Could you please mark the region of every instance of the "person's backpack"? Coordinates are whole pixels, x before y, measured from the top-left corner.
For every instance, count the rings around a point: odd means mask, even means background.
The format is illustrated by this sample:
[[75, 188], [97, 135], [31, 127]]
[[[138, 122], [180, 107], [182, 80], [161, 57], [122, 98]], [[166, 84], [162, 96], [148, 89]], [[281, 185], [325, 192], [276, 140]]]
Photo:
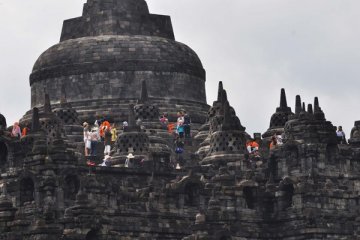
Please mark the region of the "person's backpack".
[[179, 154], [183, 153], [184, 149], [180, 147], [178, 147], [175, 149], [175, 153]]

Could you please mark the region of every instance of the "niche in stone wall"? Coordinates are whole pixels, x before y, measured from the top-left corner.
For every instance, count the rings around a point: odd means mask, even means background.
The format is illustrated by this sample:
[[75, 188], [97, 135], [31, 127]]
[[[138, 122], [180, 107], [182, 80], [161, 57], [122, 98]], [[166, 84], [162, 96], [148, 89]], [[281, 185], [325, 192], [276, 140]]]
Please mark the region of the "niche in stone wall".
[[288, 148], [286, 152], [288, 166], [293, 167], [297, 167], [299, 164], [299, 155], [298, 148], [296, 146], [292, 146]]
[[65, 201], [69, 200], [74, 201], [76, 200], [76, 196], [78, 192], [80, 187], [80, 183], [79, 178], [75, 175], [67, 175], [64, 181], [64, 197]]
[[99, 239], [97, 231], [93, 230], [89, 231], [85, 238], [85, 240], [97, 240]]
[[255, 193], [255, 188], [251, 187], [244, 187], [243, 190], [243, 194], [248, 208], [250, 209], [254, 209], [255, 207], [256, 200]]
[[293, 184], [287, 184], [282, 187], [282, 191], [284, 192], [283, 198], [284, 206], [283, 204], [283, 209], [286, 209], [292, 206], [293, 202], [294, 188]]
[[333, 164], [336, 162], [336, 159], [339, 151], [338, 146], [337, 144], [328, 144], [326, 148], [326, 159], [328, 163]]
[[184, 205], [189, 206], [196, 206], [199, 202], [199, 188], [198, 184], [191, 183], [187, 183], [185, 187], [184, 188]]
[[8, 156], [8, 150], [6, 144], [2, 142], [0, 142], [0, 167], [4, 166], [7, 162]]
[[29, 204], [34, 201], [34, 183], [31, 178], [25, 178], [20, 181], [20, 206], [23, 206]]

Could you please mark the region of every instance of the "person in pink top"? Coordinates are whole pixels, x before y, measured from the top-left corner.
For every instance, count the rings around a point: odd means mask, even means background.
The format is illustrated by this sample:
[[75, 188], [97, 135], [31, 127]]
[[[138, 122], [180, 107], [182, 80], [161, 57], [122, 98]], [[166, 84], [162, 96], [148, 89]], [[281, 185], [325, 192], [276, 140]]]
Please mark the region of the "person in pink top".
[[11, 135], [12, 137], [21, 138], [21, 130], [18, 122], [15, 122], [12, 129]]

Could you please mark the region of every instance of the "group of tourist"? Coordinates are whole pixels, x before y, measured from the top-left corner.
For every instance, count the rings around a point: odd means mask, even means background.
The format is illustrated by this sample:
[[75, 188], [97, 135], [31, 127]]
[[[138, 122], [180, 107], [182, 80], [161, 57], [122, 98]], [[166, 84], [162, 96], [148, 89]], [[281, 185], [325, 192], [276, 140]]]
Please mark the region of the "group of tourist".
[[[97, 154], [96, 150], [98, 142], [103, 142], [104, 146], [104, 156], [103, 161], [99, 166], [111, 166], [111, 147], [117, 138], [117, 131], [114, 124], [111, 125], [107, 120], [96, 120], [92, 127], [86, 122], [83, 123], [85, 151], [85, 156], [96, 156]], [[159, 117], [159, 121], [163, 129], [168, 129], [168, 132], [175, 135], [174, 146], [174, 150], [176, 154], [176, 162], [173, 166], [179, 168], [183, 163], [182, 153], [184, 152], [184, 138], [188, 139], [191, 138], [191, 120], [189, 115], [184, 110], [177, 112], [177, 119], [176, 123], [169, 123], [166, 112]], [[131, 152], [127, 155], [124, 167], [132, 167], [135, 156]], [[145, 130], [141, 119], [137, 117], [136, 124], [141, 130]], [[126, 130], [129, 125], [127, 121], [122, 122], [122, 130]], [[86, 163], [90, 166], [96, 166], [95, 162], [89, 161]]]
[[183, 110], [177, 113], [176, 132], [177, 136], [181, 139], [186, 138], [188, 138], [192, 137], [190, 136], [191, 128], [190, 130], [191, 121], [190, 116], [185, 112], [187, 111]]
[[83, 123], [83, 132], [85, 147], [85, 156], [97, 156], [97, 144], [101, 141], [104, 145], [104, 156], [110, 156], [111, 149], [111, 145], [116, 141], [117, 137], [117, 130], [114, 124], [110, 125], [109, 121], [105, 120], [96, 120], [92, 127], [86, 122]]
[[15, 122], [12, 129], [11, 134], [12, 137], [15, 137], [20, 139], [22, 136], [21, 128], [20, 127], [18, 122]]
[[191, 119], [189, 115], [187, 114], [185, 110], [184, 110], [177, 112], [177, 118], [175, 134], [175, 138], [174, 145], [176, 156], [176, 163], [174, 164], [176, 169], [180, 169], [184, 164], [183, 154], [185, 146], [185, 141], [183, 140], [189, 140], [191, 137]]
[[12, 127], [11, 133], [11, 137], [17, 138], [19, 139], [27, 135], [29, 131], [29, 127], [25, 126], [22, 130], [19, 124], [19, 122], [15, 122]]

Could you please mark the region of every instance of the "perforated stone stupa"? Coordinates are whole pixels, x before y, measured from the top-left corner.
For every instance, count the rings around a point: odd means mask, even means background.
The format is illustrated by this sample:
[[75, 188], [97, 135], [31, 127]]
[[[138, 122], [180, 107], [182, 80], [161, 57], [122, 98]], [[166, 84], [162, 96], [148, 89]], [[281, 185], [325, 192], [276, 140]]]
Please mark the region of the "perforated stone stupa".
[[[205, 72], [197, 55], [188, 47], [174, 40], [170, 17], [150, 14], [145, 0], [88, 0], [84, 7], [83, 16], [64, 21], [60, 43], [44, 52], [36, 62], [30, 77], [32, 109], [20, 120], [21, 127], [30, 127], [28, 134], [20, 139], [11, 136], [11, 129], [0, 113], [0, 239], [9, 240], [151, 240], [155, 239], [188, 240], [283, 240], [328, 239], [349, 240], [360, 239], [360, 121], [356, 121], [347, 144], [339, 144], [335, 128], [325, 115], [318, 98], [306, 106], [297, 95], [294, 113], [287, 104], [285, 89], [281, 90], [280, 105], [270, 119], [269, 130], [255, 138], [260, 147], [257, 155], [248, 153], [245, 145], [250, 138], [227, 98], [226, 83], [219, 82], [218, 98], [211, 107], [207, 105], [205, 95]], [[98, 166], [104, 156], [85, 157], [82, 127], [82, 121], [92, 122], [104, 116], [118, 127], [126, 118], [129, 126], [120, 131], [111, 151], [110, 166]], [[185, 110], [191, 115], [191, 139], [186, 139], [183, 154], [175, 153], [174, 134], [159, 123], [159, 115], [167, 111], [170, 123], [176, 122], [175, 112]], [[269, 140], [275, 135], [282, 135], [283, 143], [269, 149]], [[134, 156], [131, 168], [124, 165], [129, 156]], [[102, 153], [104, 144], [98, 144], [98, 153]]]

